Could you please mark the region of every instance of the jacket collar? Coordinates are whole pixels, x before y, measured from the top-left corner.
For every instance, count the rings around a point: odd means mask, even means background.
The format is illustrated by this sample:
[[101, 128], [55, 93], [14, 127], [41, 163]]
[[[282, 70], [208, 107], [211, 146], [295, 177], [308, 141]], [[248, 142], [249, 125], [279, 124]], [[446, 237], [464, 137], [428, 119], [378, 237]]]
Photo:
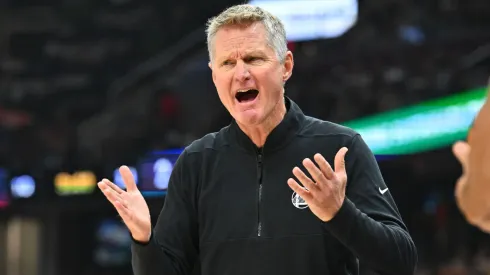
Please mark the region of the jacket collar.
[[[283, 119], [271, 132], [267, 138], [262, 150], [265, 152], [272, 152], [286, 145], [296, 134], [300, 128], [305, 116], [297, 104], [285, 95], [286, 113]], [[243, 131], [239, 127], [235, 120], [233, 120], [230, 126], [233, 137], [237, 144], [245, 150], [253, 152], [257, 152], [259, 149]]]

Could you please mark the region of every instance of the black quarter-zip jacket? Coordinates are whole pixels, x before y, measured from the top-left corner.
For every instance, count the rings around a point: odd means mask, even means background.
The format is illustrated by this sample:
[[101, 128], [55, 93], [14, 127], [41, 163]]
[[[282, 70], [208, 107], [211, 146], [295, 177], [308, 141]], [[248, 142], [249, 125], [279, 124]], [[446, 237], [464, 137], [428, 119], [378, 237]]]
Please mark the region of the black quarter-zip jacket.
[[[287, 112], [282, 122], [270, 133], [263, 148], [258, 149], [234, 122], [217, 132], [205, 136], [186, 147], [174, 166], [164, 204], [148, 244], [132, 242], [132, 264], [135, 275], [190, 275], [197, 262], [199, 274], [206, 275], [325, 275], [362, 274], [364, 268], [381, 274], [392, 275], [414, 274], [417, 258], [416, 248], [405, 226], [381, 174], [374, 156], [359, 134], [353, 130], [336, 124], [305, 116], [293, 101], [285, 97]], [[287, 184], [287, 179], [293, 177], [292, 170], [296, 165], [306, 172], [302, 165], [303, 158], [311, 158], [317, 153], [321, 153], [333, 167], [334, 156], [343, 145], [349, 149], [345, 160], [348, 179], [344, 203], [334, 218], [328, 222], [323, 222], [313, 214], [301, 198], [297, 197]]]

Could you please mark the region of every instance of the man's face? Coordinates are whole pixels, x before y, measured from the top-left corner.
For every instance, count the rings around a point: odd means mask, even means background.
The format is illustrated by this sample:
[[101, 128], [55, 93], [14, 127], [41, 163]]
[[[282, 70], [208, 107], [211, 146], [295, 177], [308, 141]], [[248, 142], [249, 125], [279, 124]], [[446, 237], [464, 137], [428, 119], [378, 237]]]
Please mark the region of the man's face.
[[281, 63], [273, 49], [268, 46], [265, 28], [260, 22], [246, 26], [225, 26], [217, 32], [215, 38], [213, 60], [209, 63], [212, 70], [213, 81], [217, 89], [220, 100], [235, 120], [240, 124], [250, 126], [262, 123], [276, 110], [280, 107], [283, 100], [283, 83], [291, 76], [293, 65], [292, 53], [288, 51], [285, 58], [285, 62]]

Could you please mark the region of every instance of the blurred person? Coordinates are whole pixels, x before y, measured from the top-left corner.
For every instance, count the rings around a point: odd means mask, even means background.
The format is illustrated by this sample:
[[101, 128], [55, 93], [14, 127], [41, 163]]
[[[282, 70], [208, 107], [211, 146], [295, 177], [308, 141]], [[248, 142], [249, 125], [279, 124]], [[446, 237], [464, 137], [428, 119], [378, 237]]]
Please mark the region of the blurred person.
[[[461, 141], [456, 142], [453, 146], [453, 153], [462, 165], [463, 171], [462, 176], [458, 179], [455, 189], [455, 193], [457, 204], [463, 214], [469, 223], [490, 234], [490, 105], [487, 94], [484, 104], [477, 115], [473, 124], [469, 131], [468, 135], [467, 142]], [[487, 88], [490, 92], [490, 83]]]
[[380, 274], [401, 275], [414, 273], [417, 260], [416, 248], [382, 176], [374, 156], [360, 135], [351, 129], [304, 115], [298, 105], [285, 95], [284, 85], [291, 76], [294, 64], [293, 55], [288, 49], [284, 25], [278, 18], [260, 8], [249, 5], [238, 5], [230, 8], [210, 20], [206, 31], [212, 76], [219, 98], [233, 118], [231, 124], [217, 132], [208, 134], [190, 144], [179, 157], [172, 172], [164, 205], [154, 229], [151, 223], [149, 209], [128, 168], [124, 165], [120, 169], [127, 190], [121, 189], [106, 179], [98, 183], [99, 187], [124, 221], [132, 235], [132, 262], [135, 275], [164, 274], [190, 274], [197, 262], [202, 274], [216, 275], [265, 274], [336, 274], [360, 274], [360, 269], [365, 268]]

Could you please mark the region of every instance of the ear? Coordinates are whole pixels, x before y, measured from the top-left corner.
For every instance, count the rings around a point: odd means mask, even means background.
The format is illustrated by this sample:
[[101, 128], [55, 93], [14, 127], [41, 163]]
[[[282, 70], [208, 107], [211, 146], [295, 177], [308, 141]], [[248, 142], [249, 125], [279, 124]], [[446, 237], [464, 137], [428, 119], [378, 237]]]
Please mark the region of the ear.
[[294, 60], [293, 55], [291, 51], [287, 51], [284, 62], [283, 69], [283, 81], [284, 83], [291, 77], [294, 65]]

